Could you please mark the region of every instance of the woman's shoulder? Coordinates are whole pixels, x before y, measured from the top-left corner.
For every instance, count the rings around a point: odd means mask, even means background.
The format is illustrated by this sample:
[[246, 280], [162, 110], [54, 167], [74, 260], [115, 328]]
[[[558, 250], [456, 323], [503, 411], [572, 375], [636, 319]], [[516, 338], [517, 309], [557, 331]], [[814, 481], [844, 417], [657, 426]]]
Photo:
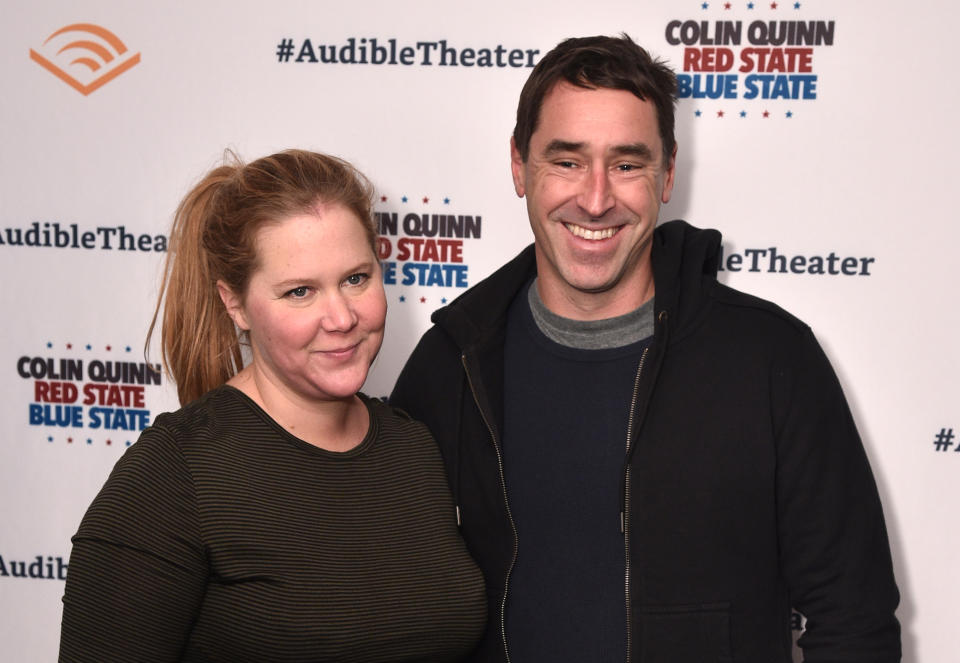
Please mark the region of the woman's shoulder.
[[423, 423], [413, 418], [403, 410], [392, 406], [381, 400], [367, 397], [363, 394], [359, 394], [370, 412], [372, 433], [381, 452], [398, 453], [411, 460], [417, 458], [431, 465], [436, 464], [439, 468], [442, 464], [439, 449], [433, 436]]
[[414, 419], [403, 409], [392, 406], [383, 400], [371, 397], [359, 392], [358, 395], [364, 403], [370, 413], [371, 419], [383, 432], [388, 432], [424, 436], [432, 440], [432, 437], [424, 424]]
[[178, 474], [188, 473], [198, 461], [221, 454], [232, 439], [251, 434], [256, 435], [258, 419], [252, 412], [243, 395], [231, 387], [221, 386], [174, 411], [158, 414], [137, 440], [122, 456], [115, 469], [121, 472], [136, 475], [143, 473], [157, 472], [159, 468], [166, 468]]
[[230, 429], [242, 426], [251, 414], [251, 408], [247, 398], [239, 391], [227, 385], [223, 385], [208, 392], [199, 398], [172, 412], [166, 412], [158, 415], [146, 432], [152, 429], [178, 440], [189, 439], [198, 436], [213, 436], [225, 429]]

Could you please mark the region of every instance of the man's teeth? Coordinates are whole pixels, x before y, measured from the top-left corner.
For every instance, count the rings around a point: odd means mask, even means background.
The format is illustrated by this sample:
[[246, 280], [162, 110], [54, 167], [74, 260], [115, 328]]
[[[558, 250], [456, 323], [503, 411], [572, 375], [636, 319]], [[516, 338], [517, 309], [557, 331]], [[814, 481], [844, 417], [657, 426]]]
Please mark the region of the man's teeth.
[[615, 234], [617, 229], [614, 227], [607, 228], [600, 230], [591, 230], [578, 225], [564, 223], [565, 227], [575, 236], [589, 240], [598, 240], [610, 238]]

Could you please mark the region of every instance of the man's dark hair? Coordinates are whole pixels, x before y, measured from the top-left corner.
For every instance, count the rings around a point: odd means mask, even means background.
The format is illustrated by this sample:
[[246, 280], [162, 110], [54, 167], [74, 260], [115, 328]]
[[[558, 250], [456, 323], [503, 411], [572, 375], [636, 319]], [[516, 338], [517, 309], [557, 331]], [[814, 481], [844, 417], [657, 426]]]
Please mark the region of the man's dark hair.
[[531, 137], [538, 125], [541, 106], [544, 98], [557, 82], [564, 80], [576, 86], [588, 89], [604, 88], [625, 90], [654, 105], [664, 153], [664, 166], [668, 163], [675, 145], [674, 128], [674, 108], [677, 86], [675, 73], [661, 60], [653, 58], [625, 33], [618, 37], [599, 36], [566, 39], [544, 56], [534, 68], [521, 93], [517, 111], [517, 122], [512, 136], [523, 161], [528, 159]]

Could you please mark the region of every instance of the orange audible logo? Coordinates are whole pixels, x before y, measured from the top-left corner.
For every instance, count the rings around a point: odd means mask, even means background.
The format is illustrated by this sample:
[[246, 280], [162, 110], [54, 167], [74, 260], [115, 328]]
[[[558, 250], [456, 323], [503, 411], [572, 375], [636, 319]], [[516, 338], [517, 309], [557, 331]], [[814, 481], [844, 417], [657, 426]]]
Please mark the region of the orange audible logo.
[[115, 34], [100, 26], [87, 23], [66, 25], [49, 36], [41, 47], [46, 56], [30, 48], [30, 58], [84, 95], [88, 95], [140, 62], [140, 53], [129, 54], [126, 46]]

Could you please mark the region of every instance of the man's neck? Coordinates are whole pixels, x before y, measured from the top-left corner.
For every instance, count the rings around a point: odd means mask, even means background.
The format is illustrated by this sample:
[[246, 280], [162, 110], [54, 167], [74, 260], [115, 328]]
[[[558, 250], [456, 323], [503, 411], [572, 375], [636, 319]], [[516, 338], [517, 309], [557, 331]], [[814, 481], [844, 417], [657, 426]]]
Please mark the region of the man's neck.
[[597, 320], [574, 320], [554, 314], [544, 304], [540, 298], [535, 279], [527, 291], [527, 300], [534, 322], [541, 333], [554, 342], [568, 347], [589, 350], [617, 348], [627, 346], [653, 335], [654, 327], [653, 299], [649, 300], [638, 308], [624, 315]]

